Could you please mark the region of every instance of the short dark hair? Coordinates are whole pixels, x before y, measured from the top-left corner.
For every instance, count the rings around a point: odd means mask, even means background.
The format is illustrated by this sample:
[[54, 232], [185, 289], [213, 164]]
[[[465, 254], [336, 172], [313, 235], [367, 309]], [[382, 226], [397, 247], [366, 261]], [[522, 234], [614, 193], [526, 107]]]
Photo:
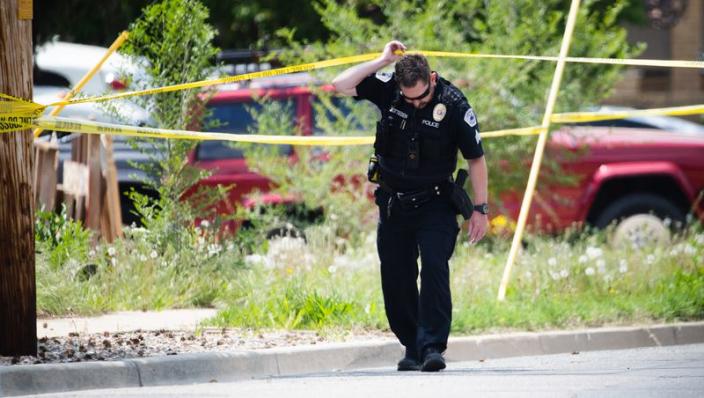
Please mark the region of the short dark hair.
[[404, 55], [395, 65], [395, 80], [400, 86], [407, 87], [412, 87], [416, 85], [419, 80], [428, 83], [430, 78], [430, 68], [427, 60], [425, 56], [418, 54]]

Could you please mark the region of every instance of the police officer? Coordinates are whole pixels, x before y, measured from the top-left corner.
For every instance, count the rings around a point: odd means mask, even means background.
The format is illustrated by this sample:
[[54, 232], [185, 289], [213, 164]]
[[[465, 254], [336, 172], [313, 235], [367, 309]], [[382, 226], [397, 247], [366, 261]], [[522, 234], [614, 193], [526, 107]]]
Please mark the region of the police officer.
[[[476, 115], [459, 89], [430, 69], [426, 58], [421, 55], [398, 55], [407, 49], [400, 41], [390, 41], [379, 58], [347, 69], [333, 80], [333, 84], [339, 93], [373, 102], [381, 111], [374, 148], [380, 176], [379, 187], [374, 194], [380, 210], [377, 244], [381, 265], [381, 277], [386, 313], [391, 329], [406, 349], [405, 356], [398, 362], [398, 370], [437, 371], [446, 368], [442, 353], [446, 350], [452, 314], [448, 262], [453, 252], [458, 232], [457, 211], [447, 193], [453, 189], [452, 175], [456, 167], [458, 150], [468, 162], [476, 206], [464, 214], [470, 215], [468, 230], [470, 243], [474, 243], [483, 238], [487, 229], [487, 170]], [[384, 73], [379, 70], [395, 62], [395, 73]], [[421, 262], [419, 293], [417, 286], [419, 255]]]

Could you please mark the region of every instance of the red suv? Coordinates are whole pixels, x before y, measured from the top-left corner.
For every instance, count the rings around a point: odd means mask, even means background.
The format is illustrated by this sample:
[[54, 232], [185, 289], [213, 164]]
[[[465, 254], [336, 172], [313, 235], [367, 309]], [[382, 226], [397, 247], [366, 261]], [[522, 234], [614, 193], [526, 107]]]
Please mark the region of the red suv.
[[[632, 239], [634, 231], [642, 230], [654, 237], [666, 234], [670, 227], [684, 222], [689, 212], [704, 221], [704, 127], [675, 118], [659, 117], [646, 117], [594, 123], [580, 126], [565, 126], [551, 134], [546, 156], [557, 160], [565, 172], [575, 174], [576, 184], [550, 186], [541, 183], [531, 209], [530, 224], [535, 228], [550, 232], [559, 232], [570, 226], [586, 224], [602, 228], [615, 221], [620, 221], [621, 234]], [[244, 132], [253, 121], [246, 107], [261, 107], [253, 98], [265, 96], [271, 100], [285, 102], [290, 115], [304, 134], [313, 134], [314, 106], [315, 94], [304, 87], [258, 89], [244, 88], [219, 91], [208, 103], [214, 117], [227, 124], [221, 131]], [[226, 184], [235, 186], [230, 192], [230, 206], [240, 203], [248, 204], [247, 194], [255, 189], [265, 192], [271, 188], [270, 180], [249, 170], [241, 152], [222, 142], [201, 142], [188, 159], [194, 164], [212, 171], [213, 175], [200, 183], [205, 185]], [[523, 186], [501, 195], [503, 207], [495, 210], [516, 220], [519, 210]], [[264, 194], [263, 200], [268, 203], [291, 203], [293, 199]], [[281, 155], [295, 156], [291, 146], [281, 145]]]
[[[201, 168], [209, 170], [212, 174], [207, 178], [200, 181], [199, 185], [212, 186], [221, 185], [229, 187], [228, 201], [220, 204], [219, 212], [234, 213], [234, 207], [240, 204], [249, 207], [256, 204], [285, 206], [288, 211], [297, 211], [297, 216], [303, 216], [308, 220], [318, 218], [321, 214], [320, 209], [306, 210], [304, 214], [300, 214], [301, 208], [294, 208], [297, 203], [295, 198], [268, 193], [273, 187], [271, 180], [264, 176], [250, 170], [242, 151], [233, 147], [227, 141], [203, 141], [189, 155], [189, 162]], [[300, 131], [305, 135], [313, 135], [314, 106], [315, 94], [308, 87], [280, 87], [276, 88], [248, 88], [222, 89], [209, 100], [208, 107], [212, 113], [211, 118], [223, 125], [209, 130], [245, 134], [254, 121], [249, 111], [261, 109], [262, 105], [255, 98], [267, 98], [267, 102], [279, 102]], [[292, 146], [288, 145], [278, 145], [281, 156], [289, 156], [293, 162], [296, 156]], [[256, 191], [260, 193], [255, 201], [247, 195]], [[332, 90], [331, 86], [322, 88], [322, 90]]]

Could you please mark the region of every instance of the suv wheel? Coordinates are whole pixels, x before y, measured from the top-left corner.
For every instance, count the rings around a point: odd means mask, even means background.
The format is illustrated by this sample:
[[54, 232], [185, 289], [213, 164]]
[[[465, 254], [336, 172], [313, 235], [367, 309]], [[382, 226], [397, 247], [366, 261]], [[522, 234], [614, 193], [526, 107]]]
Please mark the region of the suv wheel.
[[670, 241], [671, 231], [684, 225], [685, 219], [685, 213], [671, 202], [663, 197], [651, 194], [641, 193], [625, 196], [618, 199], [605, 208], [595, 221], [595, 227], [602, 229], [615, 222], [617, 223], [611, 238], [613, 244], [617, 246], [629, 245], [633, 247], [643, 247], [651, 245], [666, 244]]

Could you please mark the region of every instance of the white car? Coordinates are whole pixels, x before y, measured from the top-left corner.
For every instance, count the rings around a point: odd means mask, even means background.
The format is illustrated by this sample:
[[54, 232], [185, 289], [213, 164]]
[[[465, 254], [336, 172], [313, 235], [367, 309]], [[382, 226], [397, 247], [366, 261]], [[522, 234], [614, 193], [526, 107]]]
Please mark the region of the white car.
[[[37, 48], [35, 59], [35, 84], [33, 90], [33, 102], [46, 105], [62, 100], [71, 87], [75, 86], [104, 55], [108, 49], [100, 47], [62, 42], [51, 42]], [[150, 192], [142, 183], [148, 176], [138, 168], [134, 167], [134, 163], [145, 163], [150, 161], [149, 156], [142, 151], [135, 150], [128, 142], [126, 137], [115, 136], [113, 142], [113, 157], [117, 166], [119, 188], [121, 199], [123, 222], [129, 224], [138, 220], [131, 212], [132, 206], [125, 192], [133, 188], [143, 192]], [[110, 123], [144, 126], [154, 125], [147, 111], [129, 101], [114, 101], [112, 105], [124, 119], [116, 117], [106, 110], [104, 106], [98, 103], [84, 103], [66, 106], [58, 116], [64, 117]], [[122, 72], [134, 73], [135, 68], [123, 57], [116, 53], [111, 55], [96, 74], [79, 93], [88, 96], [103, 95], [126, 87], [119, 78]], [[71, 159], [71, 143], [78, 134], [69, 134], [59, 137], [59, 156], [58, 181], [62, 182], [63, 172], [63, 161]], [[48, 115], [53, 107], [48, 107], [44, 114]], [[48, 139], [47, 135], [41, 139]]]
[[[86, 73], [92, 69], [107, 52], [107, 48], [95, 46], [56, 41], [52, 41], [36, 47], [35, 64], [39, 71], [39, 79], [44, 72], [56, 81], [60, 81], [73, 88]], [[90, 96], [103, 94], [112, 90], [125, 88], [124, 79], [119, 78], [126, 73], [136, 73], [136, 68], [124, 57], [117, 53], [113, 53], [106, 61], [98, 72], [84, 87], [80, 92]], [[39, 84], [48, 84], [40, 80]]]

